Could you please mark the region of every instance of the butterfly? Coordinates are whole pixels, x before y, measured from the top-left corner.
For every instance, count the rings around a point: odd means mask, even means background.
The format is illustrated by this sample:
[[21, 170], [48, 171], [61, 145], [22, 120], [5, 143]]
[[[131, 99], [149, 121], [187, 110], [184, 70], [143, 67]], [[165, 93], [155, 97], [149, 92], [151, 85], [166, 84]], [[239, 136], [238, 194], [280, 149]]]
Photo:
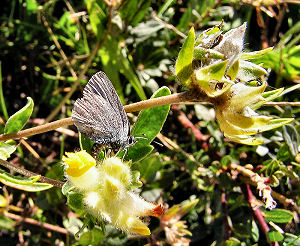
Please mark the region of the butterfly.
[[103, 146], [107, 146], [113, 150], [126, 149], [136, 143], [135, 137], [130, 135], [130, 125], [125, 111], [118, 95], [113, 85], [105, 73], [100, 71], [92, 76], [83, 91], [83, 97], [76, 100], [72, 113], [72, 119], [79, 132], [80, 132], [94, 142]]

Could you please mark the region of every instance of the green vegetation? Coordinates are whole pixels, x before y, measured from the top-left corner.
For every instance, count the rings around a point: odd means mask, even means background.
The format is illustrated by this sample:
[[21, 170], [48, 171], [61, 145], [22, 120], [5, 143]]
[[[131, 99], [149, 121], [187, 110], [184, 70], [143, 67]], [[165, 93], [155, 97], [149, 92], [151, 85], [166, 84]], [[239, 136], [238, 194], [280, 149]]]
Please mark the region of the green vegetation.
[[[0, 245], [248, 245], [300, 245], [299, 215], [300, 211], [300, 152], [299, 140], [300, 124], [299, 104], [300, 58], [300, 1], [263, 1], [209, 0], [165, 1], [135, 0], [91, 0], [79, 1], [57, 0], [4, 0], [0, 17], [0, 179], [2, 190], [0, 194]], [[99, 71], [104, 71], [113, 84], [128, 114], [132, 135], [139, 139], [136, 144], [118, 153], [120, 159], [108, 157], [110, 151], [101, 152], [97, 161], [87, 153], [92, 153], [93, 143], [77, 131], [70, 117], [75, 100], [82, 96], [82, 90], [92, 75]]]

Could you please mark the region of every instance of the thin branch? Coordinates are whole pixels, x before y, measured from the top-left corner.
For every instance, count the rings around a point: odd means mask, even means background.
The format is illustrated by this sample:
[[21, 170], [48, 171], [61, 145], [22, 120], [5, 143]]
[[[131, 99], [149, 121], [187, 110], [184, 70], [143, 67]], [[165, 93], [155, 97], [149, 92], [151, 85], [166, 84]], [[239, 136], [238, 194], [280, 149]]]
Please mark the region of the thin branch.
[[[228, 166], [231, 170], [235, 170], [242, 175], [247, 178], [246, 181], [248, 183], [252, 185], [257, 187], [259, 182], [264, 183], [264, 180], [256, 173], [244, 167], [234, 163], [230, 163]], [[272, 197], [279, 201], [279, 202], [287, 207], [291, 207], [292, 209], [298, 213], [300, 213], [300, 209], [295, 202], [291, 199], [289, 199], [282, 195], [272, 190], [271, 189], [271, 193]], [[245, 181], [245, 179], [241, 177], [240, 179], [244, 181]]]
[[184, 33], [180, 32], [177, 28], [172, 25], [165, 22], [156, 16], [154, 12], [152, 15], [152, 17], [153, 19], [158, 22], [162, 24], [167, 28], [173, 31], [177, 34], [183, 38], [186, 38], [187, 37]]
[[[271, 195], [282, 204], [283, 204], [285, 208], [291, 208], [291, 209], [299, 214], [300, 214], [300, 209], [297, 205], [295, 201], [289, 198], [288, 198], [281, 194], [277, 192], [272, 190], [272, 191]], [[244, 177], [240, 177], [240, 180], [253, 186], [257, 186], [257, 184], [248, 178]]]
[[203, 96], [196, 95], [192, 93], [189, 91], [181, 93], [176, 93], [171, 95], [158, 98], [155, 98], [147, 100], [142, 101], [128, 105], [124, 106], [124, 110], [129, 113], [130, 112], [134, 112], [142, 110], [149, 108], [165, 105], [172, 104], [194, 100], [206, 100], [206, 98], [203, 94]]
[[224, 0], [218, 0], [211, 8], [207, 8], [207, 9], [206, 13], [202, 16], [201, 22], [202, 21], [210, 15], [211, 11], [211, 10], [215, 10], [222, 2]]
[[[267, 224], [261, 211], [257, 205], [256, 207], [257, 201], [256, 203], [256, 199], [251, 190], [249, 185], [247, 184], [243, 184], [241, 187], [244, 194], [256, 219], [260, 227], [264, 233], [268, 241], [268, 237], [267, 234], [269, 231], [270, 230], [268, 224]], [[270, 245], [278, 246], [280, 245], [276, 242], [270, 242]]]
[[69, 70], [73, 77], [77, 79], [78, 78], [76, 73], [72, 67], [71, 64], [68, 59], [61, 47], [60, 44], [56, 38], [44, 15], [42, 13], [42, 17], [44, 24], [46, 27], [52, 39], [60, 53], [65, 63], [69, 69]]
[[264, 103], [263, 106], [290, 106], [295, 107], [300, 106], [300, 102], [266, 102], [268, 103]]
[[21, 139], [20, 141], [27, 150], [29, 150], [29, 151], [36, 159], [42, 163], [43, 163], [40, 156], [39, 155], [24, 139]]
[[228, 238], [229, 240], [232, 231], [230, 225], [228, 217], [229, 217], [228, 210], [228, 203], [226, 199], [226, 193], [223, 191], [221, 194], [221, 207], [223, 215], [224, 232], [223, 239], [224, 243]]
[[156, 136], [168, 149], [173, 150], [182, 154], [188, 159], [193, 162], [195, 163], [200, 167], [204, 166], [199, 162], [196, 160], [194, 156], [186, 152], [177, 144], [173, 141], [167, 137], [163, 135], [160, 133]]
[[[25, 176], [30, 177], [40, 175], [22, 168], [15, 165], [9, 162], [5, 161], [1, 159], [0, 160], [0, 164], [9, 169], [19, 173]], [[59, 181], [48, 178], [41, 176], [39, 180], [39, 181], [43, 183], [47, 183], [52, 184], [52, 185], [60, 188], [62, 187], [64, 183]]]
[[47, 230], [51, 230], [62, 234], [70, 235], [70, 232], [64, 228], [60, 227], [56, 225], [53, 225], [48, 223], [40, 222], [31, 218], [25, 218], [21, 216], [13, 214], [8, 212], [4, 212], [4, 215], [9, 218], [10, 218], [19, 222], [23, 222], [47, 229]]
[[0, 135], [0, 141], [5, 141], [11, 139], [16, 139], [23, 138], [38, 134], [46, 132], [57, 129], [58, 128], [63, 126], [72, 125], [73, 123], [71, 118], [67, 118], [65, 119], [59, 120], [49, 123], [31, 128], [14, 133], [8, 134], [4, 134]]
[[278, 7], [278, 11], [279, 10], [276, 26], [274, 31], [273, 32], [272, 36], [270, 40], [270, 46], [273, 46], [276, 42], [276, 38], [279, 32], [279, 30], [281, 26], [284, 16], [285, 12], [285, 8], [281, 9], [279, 5]]

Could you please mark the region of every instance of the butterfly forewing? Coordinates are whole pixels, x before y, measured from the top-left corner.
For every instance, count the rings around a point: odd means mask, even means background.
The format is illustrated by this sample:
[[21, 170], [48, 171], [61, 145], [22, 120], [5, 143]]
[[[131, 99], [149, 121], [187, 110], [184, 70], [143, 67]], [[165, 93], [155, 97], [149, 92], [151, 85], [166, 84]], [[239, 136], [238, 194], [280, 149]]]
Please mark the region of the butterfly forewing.
[[83, 94], [89, 94], [89, 95], [94, 93], [97, 94], [105, 99], [112, 106], [112, 110], [114, 111], [113, 115], [121, 117], [121, 120], [118, 122], [123, 125], [122, 126], [123, 132], [127, 131], [126, 132], [126, 136], [128, 134], [129, 130], [129, 124], [127, 116], [123, 108], [123, 106], [115, 89], [108, 77], [107, 77], [105, 73], [100, 71], [101, 72], [96, 73], [90, 80], [84, 90]]
[[111, 82], [103, 72], [99, 72], [90, 79], [83, 92], [83, 98], [76, 100], [72, 114], [72, 119], [78, 130], [97, 143], [108, 145], [113, 143], [127, 140], [127, 137], [129, 133], [129, 122], [120, 100]]

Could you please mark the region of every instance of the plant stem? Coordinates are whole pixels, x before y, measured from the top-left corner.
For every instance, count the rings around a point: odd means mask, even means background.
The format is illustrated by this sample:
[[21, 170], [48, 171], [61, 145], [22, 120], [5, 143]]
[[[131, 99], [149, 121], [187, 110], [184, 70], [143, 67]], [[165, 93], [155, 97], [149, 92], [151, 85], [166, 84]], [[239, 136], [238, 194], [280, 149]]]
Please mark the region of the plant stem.
[[[124, 110], [128, 113], [130, 112], [134, 112], [142, 110], [153, 107], [171, 104], [188, 101], [195, 100], [201, 100], [201, 98], [205, 101], [205, 97], [200, 95], [196, 95], [188, 91], [186, 92], [173, 94], [165, 97], [155, 98], [139, 102], [124, 106]], [[14, 133], [8, 134], [4, 134], [0, 135], [0, 141], [3, 141], [11, 139], [17, 139], [34, 135], [54, 130], [60, 127], [71, 125], [73, 124], [71, 117], [67, 118], [42, 125]]]
[[0, 135], [0, 141], [3, 141], [11, 139], [17, 139], [27, 137], [38, 134], [54, 130], [60, 127], [69, 125], [73, 124], [72, 120], [71, 118], [67, 118], [65, 119], [59, 120], [49, 123], [31, 128], [21, 131], [14, 133], [8, 134], [4, 134]]
[[60, 227], [56, 225], [53, 225], [48, 223], [40, 222], [31, 218], [25, 218], [19, 215], [13, 214], [8, 212], [4, 212], [4, 215], [7, 217], [12, 219], [16, 221], [23, 222], [41, 227], [45, 229], [54, 231], [60, 233], [69, 235], [70, 233], [67, 229]]
[[[241, 187], [244, 194], [256, 219], [260, 227], [264, 233], [268, 241], [269, 241], [267, 234], [268, 231], [269, 233], [269, 227], [266, 222], [262, 213], [258, 206], [256, 206], [257, 202], [256, 203], [256, 199], [251, 190], [249, 185], [247, 184], [243, 184]], [[278, 246], [280, 245], [276, 242], [270, 242], [270, 245]]]
[[[286, 208], [291, 209], [295, 211], [299, 214], [300, 214], [300, 209], [297, 205], [295, 201], [289, 198], [288, 198], [281, 194], [277, 192], [272, 190], [272, 192], [271, 194], [273, 198], [277, 200], [286, 207]], [[240, 177], [240, 180], [244, 182], [253, 186], [257, 186], [257, 183], [248, 178], [244, 177]]]
[[5, 120], [7, 121], [9, 117], [7, 111], [6, 107], [3, 93], [2, 80], [2, 64], [0, 60], [0, 101], [1, 107]]

